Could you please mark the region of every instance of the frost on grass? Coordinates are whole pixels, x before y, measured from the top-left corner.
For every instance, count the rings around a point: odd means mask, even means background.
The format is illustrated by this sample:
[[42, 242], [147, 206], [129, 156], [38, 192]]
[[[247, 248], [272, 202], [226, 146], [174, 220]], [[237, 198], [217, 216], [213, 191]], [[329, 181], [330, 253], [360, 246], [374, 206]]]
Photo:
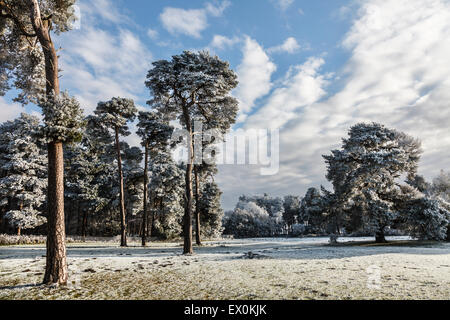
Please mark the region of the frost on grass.
[[[368, 242], [342, 243], [338, 246], [327, 245], [328, 238], [306, 238], [302, 239], [266, 239], [226, 240], [206, 243], [197, 249], [194, 256], [184, 256], [180, 254], [181, 248], [178, 243], [152, 243], [147, 249], [137, 246], [122, 249], [111, 243], [68, 244], [70, 279], [72, 283], [66, 288], [51, 288], [35, 285], [41, 280], [45, 262], [43, 246], [17, 246], [0, 248], [0, 299], [251, 299], [450, 299], [450, 244], [439, 244], [434, 242], [420, 243], [405, 240], [385, 245], [375, 245]], [[374, 274], [380, 278], [373, 280]]]

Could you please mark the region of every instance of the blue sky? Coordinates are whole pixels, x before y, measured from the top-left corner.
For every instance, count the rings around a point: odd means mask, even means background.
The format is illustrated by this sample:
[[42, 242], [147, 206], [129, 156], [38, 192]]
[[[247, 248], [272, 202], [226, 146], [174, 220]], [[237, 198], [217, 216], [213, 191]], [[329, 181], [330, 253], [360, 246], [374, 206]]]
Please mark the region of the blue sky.
[[[275, 128], [280, 130], [280, 171], [274, 176], [260, 176], [258, 166], [221, 166], [217, 180], [223, 191], [222, 203], [226, 209], [232, 208], [241, 194], [260, 194], [266, 192], [280, 196], [288, 194], [303, 195], [309, 186], [327, 185], [322, 155], [337, 147], [351, 125], [363, 121], [377, 121], [406, 132], [422, 140], [424, 152], [419, 172], [429, 179], [438, 174], [440, 169], [447, 169], [450, 152], [450, 40], [450, 4], [448, 0], [217, 0], [190, 1], [172, 0], [149, 1], [136, 0], [80, 0], [79, 4], [81, 15], [80, 28], [53, 39], [61, 47], [62, 87], [78, 97], [87, 114], [93, 111], [98, 101], [120, 96], [134, 98], [142, 109], [150, 95], [144, 85], [145, 76], [153, 60], [166, 59], [185, 50], [209, 50], [230, 63], [239, 76], [240, 86], [232, 93], [240, 102], [239, 121], [235, 128]], [[11, 102], [12, 94], [0, 99], [0, 120], [12, 119], [24, 110]], [[126, 139], [135, 146], [140, 142], [133, 134]], [[26, 107], [29, 112], [37, 111], [31, 107]]]

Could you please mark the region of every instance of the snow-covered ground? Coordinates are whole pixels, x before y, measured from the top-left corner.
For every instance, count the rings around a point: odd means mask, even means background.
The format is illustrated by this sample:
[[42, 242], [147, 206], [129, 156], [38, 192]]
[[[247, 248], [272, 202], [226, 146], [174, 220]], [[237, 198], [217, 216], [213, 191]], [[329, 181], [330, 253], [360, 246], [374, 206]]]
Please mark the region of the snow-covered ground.
[[196, 254], [191, 256], [181, 256], [181, 243], [152, 243], [146, 248], [141, 248], [137, 242], [126, 248], [120, 248], [116, 244], [95, 242], [79, 244], [68, 244], [68, 259], [71, 284], [63, 288], [52, 288], [35, 285], [42, 280], [45, 261], [45, 246], [41, 245], [0, 247], [0, 299], [450, 299], [450, 243], [416, 243], [400, 237], [388, 238], [396, 241], [387, 245], [368, 243], [373, 238], [339, 238], [340, 242], [348, 242], [338, 246], [328, 246], [328, 238], [284, 238], [207, 241], [204, 246], [195, 249]]

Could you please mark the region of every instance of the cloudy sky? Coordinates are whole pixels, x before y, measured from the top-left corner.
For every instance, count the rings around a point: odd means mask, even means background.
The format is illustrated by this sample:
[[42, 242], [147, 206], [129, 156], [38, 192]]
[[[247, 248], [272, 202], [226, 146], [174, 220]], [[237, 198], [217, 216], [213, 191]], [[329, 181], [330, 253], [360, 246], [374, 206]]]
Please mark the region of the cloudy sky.
[[[81, 0], [79, 4], [81, 15], [79, 28], [54, 39], [60, 49], [62, 72], [61, 85], [79, 98], [88, 115], [99, 101], [118, 96], [133, 98], [143, 109], [150, 95], [143, 82], [153, 60], [168, 59], [186, 49], [197, 50], [207, 49], [227, 61], [239, 76], [240, 86], [232, 93], [240, 102], [239, 120], [234, 129], [271, 128], [280, 130], [280, 169], [277, 175], [261, 176], [258, 166], [222, 165], [217, 179], [223, 191], [223, 204], [226, 209], [232, 208], [241, 194], [260, 194], [265, 192], [275, 195], [295, 194], [300, 196], [311, 186], [328, 185], [324, 177], [325, 167], [321, 155], [337, 147], [351, 125], [363, 121], [376, 121], [404, 131], [422, 140], [424, 152], [419, 172], [430, 179], [448, 166], [450, 151], [450, 6], [449, 0], [249, 0], [166, 0], [162, 1], [122, 0]], [[11, 103], [12, 94], [0, 99], [0, 120], [12, 119], [22, 111], [22, 107]], [[127, 140], [138, 145], [138, 138], [131, 136]], [[27, 112], [37, 112], [30, 105]]]

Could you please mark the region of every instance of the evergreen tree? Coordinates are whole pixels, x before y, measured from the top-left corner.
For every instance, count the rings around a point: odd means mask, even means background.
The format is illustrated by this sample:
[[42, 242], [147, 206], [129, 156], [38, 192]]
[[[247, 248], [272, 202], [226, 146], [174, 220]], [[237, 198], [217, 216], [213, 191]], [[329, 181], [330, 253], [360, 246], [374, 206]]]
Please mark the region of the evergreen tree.
[[238, 85], [236, 73], [229, 69], [229, 64], [220, 60], [217, 56], [213, 57], [206, 52], [193, 53], [186, 51], [182, 55], [173, 56], [171, 61], [164, 60], [153, 62], [154, 68], [148, 72], [146, 85], [150, 90], [153, 97], [152, 105], [168, 119], [178, 119], [187, 133], [188, 158], [186, 162], [185, 186], [184, 241], [183, 254], [193, 254], [192, 243], [192, 223], [193, 189], [192, 177], [194, 161], [194, 125], [193, 120], [201, 120], [209, 128], [215, 128], [224, 134], [235, 121], [238, 108], [237, 100], [229, 95], [230, 91]]
[[139, 234], [141, 227], [141, 220], [140, 218], [143, 212], [144, 177], [141, 163], [143, 159], [143, 155], [141, 149], [138, 147], [130, 147], [127, 143], [122, 143], [121, 149], [123, 150], [123, 160], [124, 158], [123, 169], [125, 182], [125, 200], [127, 212], [127, 224], [130, 231], [134, 234]]
[[325, 200], [320, 191], [316, 188], [313, 187], [308, 189], [305, 195], [300, 202], [299, 215], [298, 219], [308, 224], [309, 228], [315, 231], [320, 231], [323, 229], [325, 218], [325, 214], [328, 207], [323, 204]]
[[199, 208], [202, 229], [202, 234], [207, 237], [212, 238], [217, 238], [221, 235], [223, 231], [222, 222], [224, 214], [223, 210], [221, 206], [220, 198], [222, 193], [219, 188], [217, 184], [213, 182], [207, 182], [202, 189], [198, 204], [195, 205]]
[[69, 213], [68, 222], [68, 230], [71, 230], [71, 221], [74, 209], [76, 211], [77, 233], [86, 236], [88, 231], [88, 221], [90, 218], [94, 219], [99, 212], [106, 206], [107, 200], [102, 195], [103, 186], [101, 182], [101, 177], [104, 173], [106, 167], [109, 165], [110, 161], [103, 161], [102, 156], [105, 151], [105, 143], [111, 143], [107, 136], [106, 141], [101, 139], [101, 133], [96, 126], [91, 122], [93, 117], [89, 116], [85, 121], [87, 125], [84, 130], [82, 140], [78, 143], [70, 144], [65, 147], [65, 185], [66, 209]]
[[16, 228], [18, 235], [24, 229], [32, 229], [45, 223], [46, 219], [42, 214], [43, 205], [46, 199], [45, 193], [47, 186], [47, 159], [45, 149], [45, 139], [42, 138], [42, 128], [39, 123], [39, 118], [28, 114], [22, 113], [20, 117], [15, 120], [3, 123], [0, 128], [0, 201], [6, 212], [6, 217], [11, 225]]
[[341, 221], [343, 215], [353, 204], [362, 208], [363, 221], [375, 235], [377, 242], [385, 242], [384, 234], [385, 228], [392, 225], [399, 217], [396, 208], [396, 200], [400, 194], [399, 179], [402, 175], [413, 177], [416, 173], [421, 151], [419, 141], [405, 134], [376, 123], [367, 124], [361, 123], [350, 128], [348, 138], [343, 139], [342, 150], [333, 150], [331, 155], [323, 156], [327, 165], [327, 179], [333, 184], [334, 192], [333, 210], [338, 214], [333, 215], [340, 218], [336, 221]]
[[297, 223], [297, 221], [300, 209], [300, 202], [299, 197], [290, 195], [284, 197], [283, 206], [284, 207], [283, 216], [284, 221], [287, 227], [288, 233], [291, 233], [292, 229], [292, 226]]
[[[450, 172], [446, 172], [441, 170], [440, 174], [434, 179], [430, 189], [431, 194], [440, 201], [440, 204], [445, 210], [450, 211]], [[446, 240], [450, 242], [450, 221], [447, 227], [447, 231]]]
[[159, 113], [153, 112], [140, 112], [138, 117], [139, 121], [137, 125], [138, 129], [137, 133], [142, 139], [142, 145], [144, 148], [144, 179], [143, 202], [143, 220], [142, 224], [143, 228], [142, 233], [142, 246], [146, 246], [146, 237], [147, 233], [146, 229], [148, 216], [147, 204], [148, 200], [148, 162], [150, 153], [154, 156], [161, 151], [165, 151], [169, 143], [169, 140], [173, 132], [173, 128], [166, 121], [161, 118]]
[[184, 168], [178, 165], [174, 162], [170, 153], [167, 149], [152, 156], [150, 167], [151, 177], [149, 187], [151, 191], [151, 217], [149, 230], [152, 235], [155, 230], [157, 235], [166, 239], [178, 237], [182, 234], [183, 203], [184, 199], [183, 195], [184, 185], [183, 172]]
[[133, 120], [136, 117], [137, 109], [134, 104], [133, 100], [122, 98], [113, 98], [109, 101], [105, 102], [99, 102], [97, 107], [94, 112], [98, 118], [98, 123], [102, 126], [104, 130], [112, 130], [114, 134], [118, 168], [120, 200], [119, 203], [121, 222], [121, 246], [127, 246], [126, 231], [126, 212], [125, 207], [123, 174], [121, 150], [120, 145], [120, 136], [127, 136], [131, 134], [126, 123]]

